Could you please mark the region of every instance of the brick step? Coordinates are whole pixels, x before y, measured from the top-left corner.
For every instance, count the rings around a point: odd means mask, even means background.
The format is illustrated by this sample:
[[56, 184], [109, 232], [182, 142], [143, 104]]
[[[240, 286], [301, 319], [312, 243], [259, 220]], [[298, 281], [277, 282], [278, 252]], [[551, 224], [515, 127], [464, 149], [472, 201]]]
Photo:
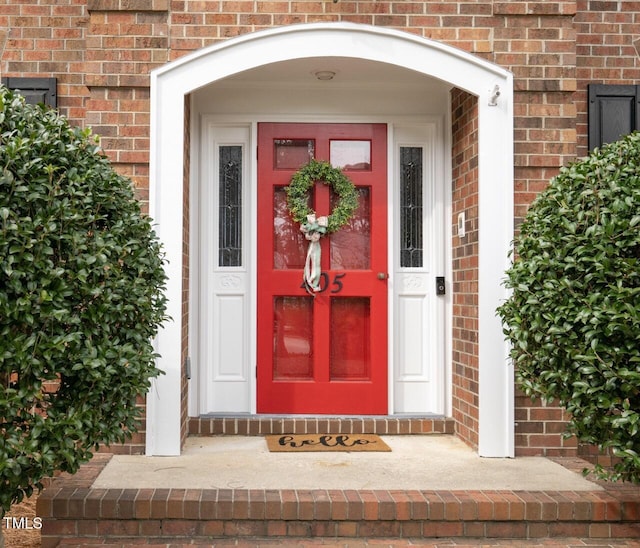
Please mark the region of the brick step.
[[[54, 480], [38, 499], [37, 515], [43, 519], [42, 544], [44, 548], [56, 546], [60, 543], [125, 543], [184, 544], [222, 539], [327, 539], [440, 538], [538, 539], [571, 537], [597, 539], [640, 538], [640, 493], [637, 486], [602, 484], [603, 490], [583, 491], [431, 491], [405, 490], [323, 490], [173, 489], [93, 489], [93, 481], [112, 456], [99, 453], [73, 477], [63, 476]], [[555, 459], [571, 469], [581, 470], [586, 463], [578, 459]]]
[[189, 419], [189, 435], [241, 435], [246, 436], [276, 434], [314, 434], [318, 433], [335, 434], [378, 434], [382, 435], [403, 434], [453, 434], [455, 422], [452, 418], [436, 416], [431, 417], [423, 416], [383, 416], [337, 417], [320, 416], [306, 417], [296, 417], [277, 415], [248, 415], [246, 416], [205, 416]]

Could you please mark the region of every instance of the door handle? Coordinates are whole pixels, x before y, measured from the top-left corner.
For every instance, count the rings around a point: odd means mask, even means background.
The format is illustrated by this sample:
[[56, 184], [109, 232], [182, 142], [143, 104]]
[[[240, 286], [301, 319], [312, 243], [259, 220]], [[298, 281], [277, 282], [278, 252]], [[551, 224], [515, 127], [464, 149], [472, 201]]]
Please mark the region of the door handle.
[[388, 274], [384, 272], [380, 272], [377, 274], [377, 278], [380, 280], [385, 280], [388, 278]]

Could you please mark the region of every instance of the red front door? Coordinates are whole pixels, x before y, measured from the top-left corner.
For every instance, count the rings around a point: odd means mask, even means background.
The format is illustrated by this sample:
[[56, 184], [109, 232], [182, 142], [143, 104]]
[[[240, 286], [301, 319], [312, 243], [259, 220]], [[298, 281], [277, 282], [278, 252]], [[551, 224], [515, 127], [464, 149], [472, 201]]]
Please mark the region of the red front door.
[[[388, 413], [387, 400], [387, 196], [386, 126], [382, 124], [289, 124], [265, 123], [258, 126], [258, 262], [257, 409], [259, 413], [322, 414], [384, 414]], [[287, 210], [285, 188], [294, 173], [312, 158], [330, 161], [334, 167], [339, 167], [358, 189], [359, 206], [350, 223], [337, 231], [321, 238], [321, 291], [311, 297], [303, 287], [303, 271], [308, 243]], [[318, 215], [329, 215], [336, 197], [327, 185], [317, 183], [311, 193], [310, 204]]]

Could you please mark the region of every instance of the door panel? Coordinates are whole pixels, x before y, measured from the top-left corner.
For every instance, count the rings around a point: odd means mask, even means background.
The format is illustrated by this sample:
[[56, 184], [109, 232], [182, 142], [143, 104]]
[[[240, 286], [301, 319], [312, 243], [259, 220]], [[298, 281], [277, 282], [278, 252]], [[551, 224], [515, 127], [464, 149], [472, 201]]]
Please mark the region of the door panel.
[[[258, 228], [257, 411], [263, 413], [387, 414], [387, 193], [386, 126], [382, 124], [258, 124]], [[312, 158], [330, 161], [336, 167], [340, 167], [356, 186], [360, 197], [358, 209], [347, 226], [321, 239], [322, 291], [312, 297], [302, 286], [302, 275], [308, 243], [288, 213], [284, 189], [297, 169]], [[310, 204], [320, 216], [329, 214], [336, 197], [329, 187], [318, 182], [312, 190]]]

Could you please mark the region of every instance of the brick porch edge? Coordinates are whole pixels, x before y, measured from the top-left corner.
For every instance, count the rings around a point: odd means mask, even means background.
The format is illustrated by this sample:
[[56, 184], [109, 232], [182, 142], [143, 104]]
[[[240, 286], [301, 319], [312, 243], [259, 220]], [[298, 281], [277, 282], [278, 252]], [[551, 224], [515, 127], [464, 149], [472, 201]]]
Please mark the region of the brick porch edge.
[[[640, 538], [640, 486], [601, 483], [605, 490], [585, 492], [564, 491], [524, 492], [509, 491], [293, 490], [173, 489], [92, 489], [92, 483], [113, 456], [99, 453], [74, 476], [63, 475], [53, 480], [38, 498], [37, 515], [43, 519], [42, 546], [48, 548], [69, 539], [79, 542], [95, 543], [98, 539], [167, 542], [230, 537], [376, 537], [414, 538], [462, 537], [509, 538], [580, 537], [601, 538]], [[555, 461], [574, 471], [581, 471], [587, 463], [577, 458], [559, 458]]]

